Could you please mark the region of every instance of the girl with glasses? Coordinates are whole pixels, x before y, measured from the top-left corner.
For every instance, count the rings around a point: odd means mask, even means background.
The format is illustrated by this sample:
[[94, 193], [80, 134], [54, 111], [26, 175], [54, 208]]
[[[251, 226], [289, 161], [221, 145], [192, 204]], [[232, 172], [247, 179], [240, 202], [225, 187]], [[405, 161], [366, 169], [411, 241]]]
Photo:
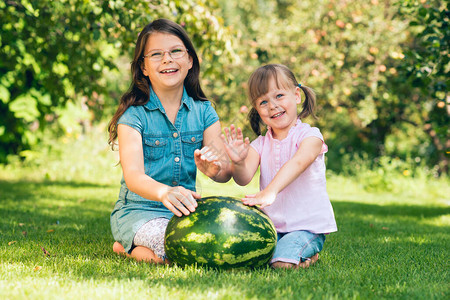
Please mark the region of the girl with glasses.
[[200, 70], [199, 59], [188, 35], [180, 25], [165, 19], [158, 19], [145, 26], [137, 39], [134, 57], [131, 65], [132, 81], [130, 88], [121, 98], [118, 108], [109, 125], [109, 142], [112, 147], [118, 142], [120, 161], [123, 172], [119, 196], [111, 215], [111, 229], [116, 242], [112, 248], [116, 253], [130, 254], [134, 259], [157, 263], [167, 263], [164, 251], [164, 234], [168, 221], [174, 214], [179, 217], [195, 211], [200, 194], [195, 191], [196, 168], [217, 182], [227, 182], [231, 176], [229, 163], [220, 161], [215, 153], [222, 153], [224, 146], [220, 137], [221, 129], [217, 114], [206, 97], [200, 85], [199, 74]]
[[[259, 137], [250, 144], [249, 139], [243, 137], [241, 129], [233, 126], [224, 129], [225, 133], [222, 138], [225, 143], [227, 153], [232, 162], [233, 178], [239, 185], [247, 185], [260, 166], [260, 192], [252, 195], [246, 195], [242, 200], [245, 205], [257, 205], [271, 218], [277, 230], [278, 240], [274, 255], [270, 262], [273, 268], [293, 268], [306, 267], [318, 260], [318, 254], [322, 249], [326, 234], [337, 230], [333, 210], [326, 190], [325, 167], [325, 154], [328, 149], [319, 130], [300, 120], [314, 114], [315, 102], [314, 92], [309, 88], [298, 84], [293, 73], [284, 65], [267, 65], [257, 69], [249, 79], [249, 94], [252, 108], [249, 114], [252, 129]], [[267, 125], [266, 135], [261, 135], [261, 124]], [[298, 115], [296, 107], [302, 103], [302, 111]], [[302, 102], [302, 91], [306, 96]]]

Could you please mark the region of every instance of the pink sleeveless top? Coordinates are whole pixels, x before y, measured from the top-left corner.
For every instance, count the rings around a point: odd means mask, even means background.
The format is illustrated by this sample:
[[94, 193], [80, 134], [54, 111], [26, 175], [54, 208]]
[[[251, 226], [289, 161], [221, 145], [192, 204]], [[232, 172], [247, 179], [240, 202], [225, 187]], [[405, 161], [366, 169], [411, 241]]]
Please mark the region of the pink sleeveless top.
[[[278, 232], [290, 232], [298, 230], [306, 230], [316, 233], [328, 233], [337, 231], [337, 228], [332, 207], [326, 189], [325, 167], [324, 154], [328, 151], [328, 147], [323, 143], [322, 151], [313, 163], [297, 178], [289, 185], [277, 195], [277, 197], [273, 204], [262, 209], [272, 220]], [[298, 149], [301, 142], [308, 137], [317, 137], [323, 141], [323, 137], [318, 128], [309, 125], [298, 120], [296, 125], [290, 129], [287, 137], [281, 141], [273, 138], [271, 129], [269, 127], [265, 136], [260, 136], [250, 144], [260, 154], [260, 190], [263, 190], [271, 181], [282, 166], [292, 158]]]

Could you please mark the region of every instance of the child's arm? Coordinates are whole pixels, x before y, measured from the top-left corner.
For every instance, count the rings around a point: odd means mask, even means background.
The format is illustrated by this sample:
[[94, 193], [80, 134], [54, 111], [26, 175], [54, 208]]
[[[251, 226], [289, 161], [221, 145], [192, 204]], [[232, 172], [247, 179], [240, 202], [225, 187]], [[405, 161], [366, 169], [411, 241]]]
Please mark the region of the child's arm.
[[228, 156], [232, 162], [231, 171], [234, 179], [237, 184], [244, 186], [248, 184], [252, 179], [258, 168], [260, 158], [258, 152], [249, 146], [251, 145], [247, 136], [244, 141], [241, 128], [237, 128], [232, 124], [229, 129], [224, 127], [225, 135], [222, 135], [222, 139], [225, 145], [225, 149]]
[[278, 193], [291, 183], [307, 169], [314, 161], [321, 152], [323, 142], [321, 139], [314, 137], [308, 137], [302, 141], [295, 155], [287, 162], [281, 168], [267, 187], [258, 193], [252, 195], [248, 195], [243, 199], [243, 203], [251, 206], [259, 204], [261, 209], [272, 204], [275, 200]]
[[220, 137], [221, 133], [221, 126], [219, 120], [206, 129], [203, 134], [203, 148], [200, 150], [195, 150], [194, 155], [194, 159], [198, 169], [203, 173], [212, 179], [217, 182], [227, 182], [231, 177], [231, 164], [226, 156], [223, 143]]
[[178, 216], [187, 215], [191, 212], [195, 211], [195, 207], [197, 207], [197, 203], [195, 199], [201, 197], [198, 193], [188, 190], [181, 186], [173, 187], [168, 186], [157, 181], [145, 174], [142, 141], [141, 134], [136, 130], [126, 125], [118, 124], [118, 136], [120, 163], [122, 167], [124, 178], [128, 188], [133, 192], [145, 198], [161, 202], [171, 211]]

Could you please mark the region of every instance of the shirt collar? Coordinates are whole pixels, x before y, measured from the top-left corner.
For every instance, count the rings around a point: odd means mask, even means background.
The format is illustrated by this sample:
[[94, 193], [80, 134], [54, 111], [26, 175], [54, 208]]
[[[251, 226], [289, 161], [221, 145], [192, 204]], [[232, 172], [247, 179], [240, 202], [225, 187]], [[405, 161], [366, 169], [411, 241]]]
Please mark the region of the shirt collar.
[[[150, 90], [149, 101], [144, 105], [147, 109], [152, 110], [158, 109], [162, 112], [166, 112], [165, 111], [158, 97], [150, 85]], [[183, 104], [190, 110], [192, 109], [193, 101], [192, 97], [190, 97], [187, 93], [185, 88], [183, 86], [183, 93], [181, 101], [181, 104]]]
[[193, 98], [188, 95], [185, 88], [183, 86], [183, 93], [181, 101], [182, 105], [183, 103], [190, 111], [192, 108], [193, 102]]
[[[290, 136], [292, 133], [294, 128], [298, 126], [302, 123], [300, 119], [298, 117], [296, 123], [293, 127], [292, 126], [289, 130], [288, 134], [286, 138]], [[267, 132], [266, 134], [272, 139], [274, 139], [272, 130], [270, 126], [267, 126]]]

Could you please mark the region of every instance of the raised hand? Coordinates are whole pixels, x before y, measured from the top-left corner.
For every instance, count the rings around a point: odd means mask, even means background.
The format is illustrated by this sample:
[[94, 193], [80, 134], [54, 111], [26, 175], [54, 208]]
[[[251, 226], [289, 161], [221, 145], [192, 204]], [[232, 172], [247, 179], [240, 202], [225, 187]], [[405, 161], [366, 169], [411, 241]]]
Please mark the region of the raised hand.
[[230, 159], [234, 163], [239, 163], [243, 161], [247, 157], [249, 149], [250, 142], [247, 136], [244, 141], [241, 128], [238, 127], [236, 130], [235, 126], [231, 123], [230, 128], [224, 128], [225, 134], [222, 134], [221, 137], [224, 143], [226, 152]]
[[187, 189], [181, 186], [177, 186], [175, 187], [169, 187], [163, 195], [162, 200], [163, 205], [180, 218], [183, 214], [188, 215], [192, 212], [194, 212], [196, 207], [197, 207], [197, 203], [196, 199], [201, 198], [200, 194], [193, 191]]
[[194, 160], [197, 167], [200, 171], [209, 177], [212, 178], [218, 175], [222, 168], [222, 164], [219, 160], [218, 154], [214, 150], [207, 146], [205, 146], [200, 150], [196, 149], [194, 153]]

